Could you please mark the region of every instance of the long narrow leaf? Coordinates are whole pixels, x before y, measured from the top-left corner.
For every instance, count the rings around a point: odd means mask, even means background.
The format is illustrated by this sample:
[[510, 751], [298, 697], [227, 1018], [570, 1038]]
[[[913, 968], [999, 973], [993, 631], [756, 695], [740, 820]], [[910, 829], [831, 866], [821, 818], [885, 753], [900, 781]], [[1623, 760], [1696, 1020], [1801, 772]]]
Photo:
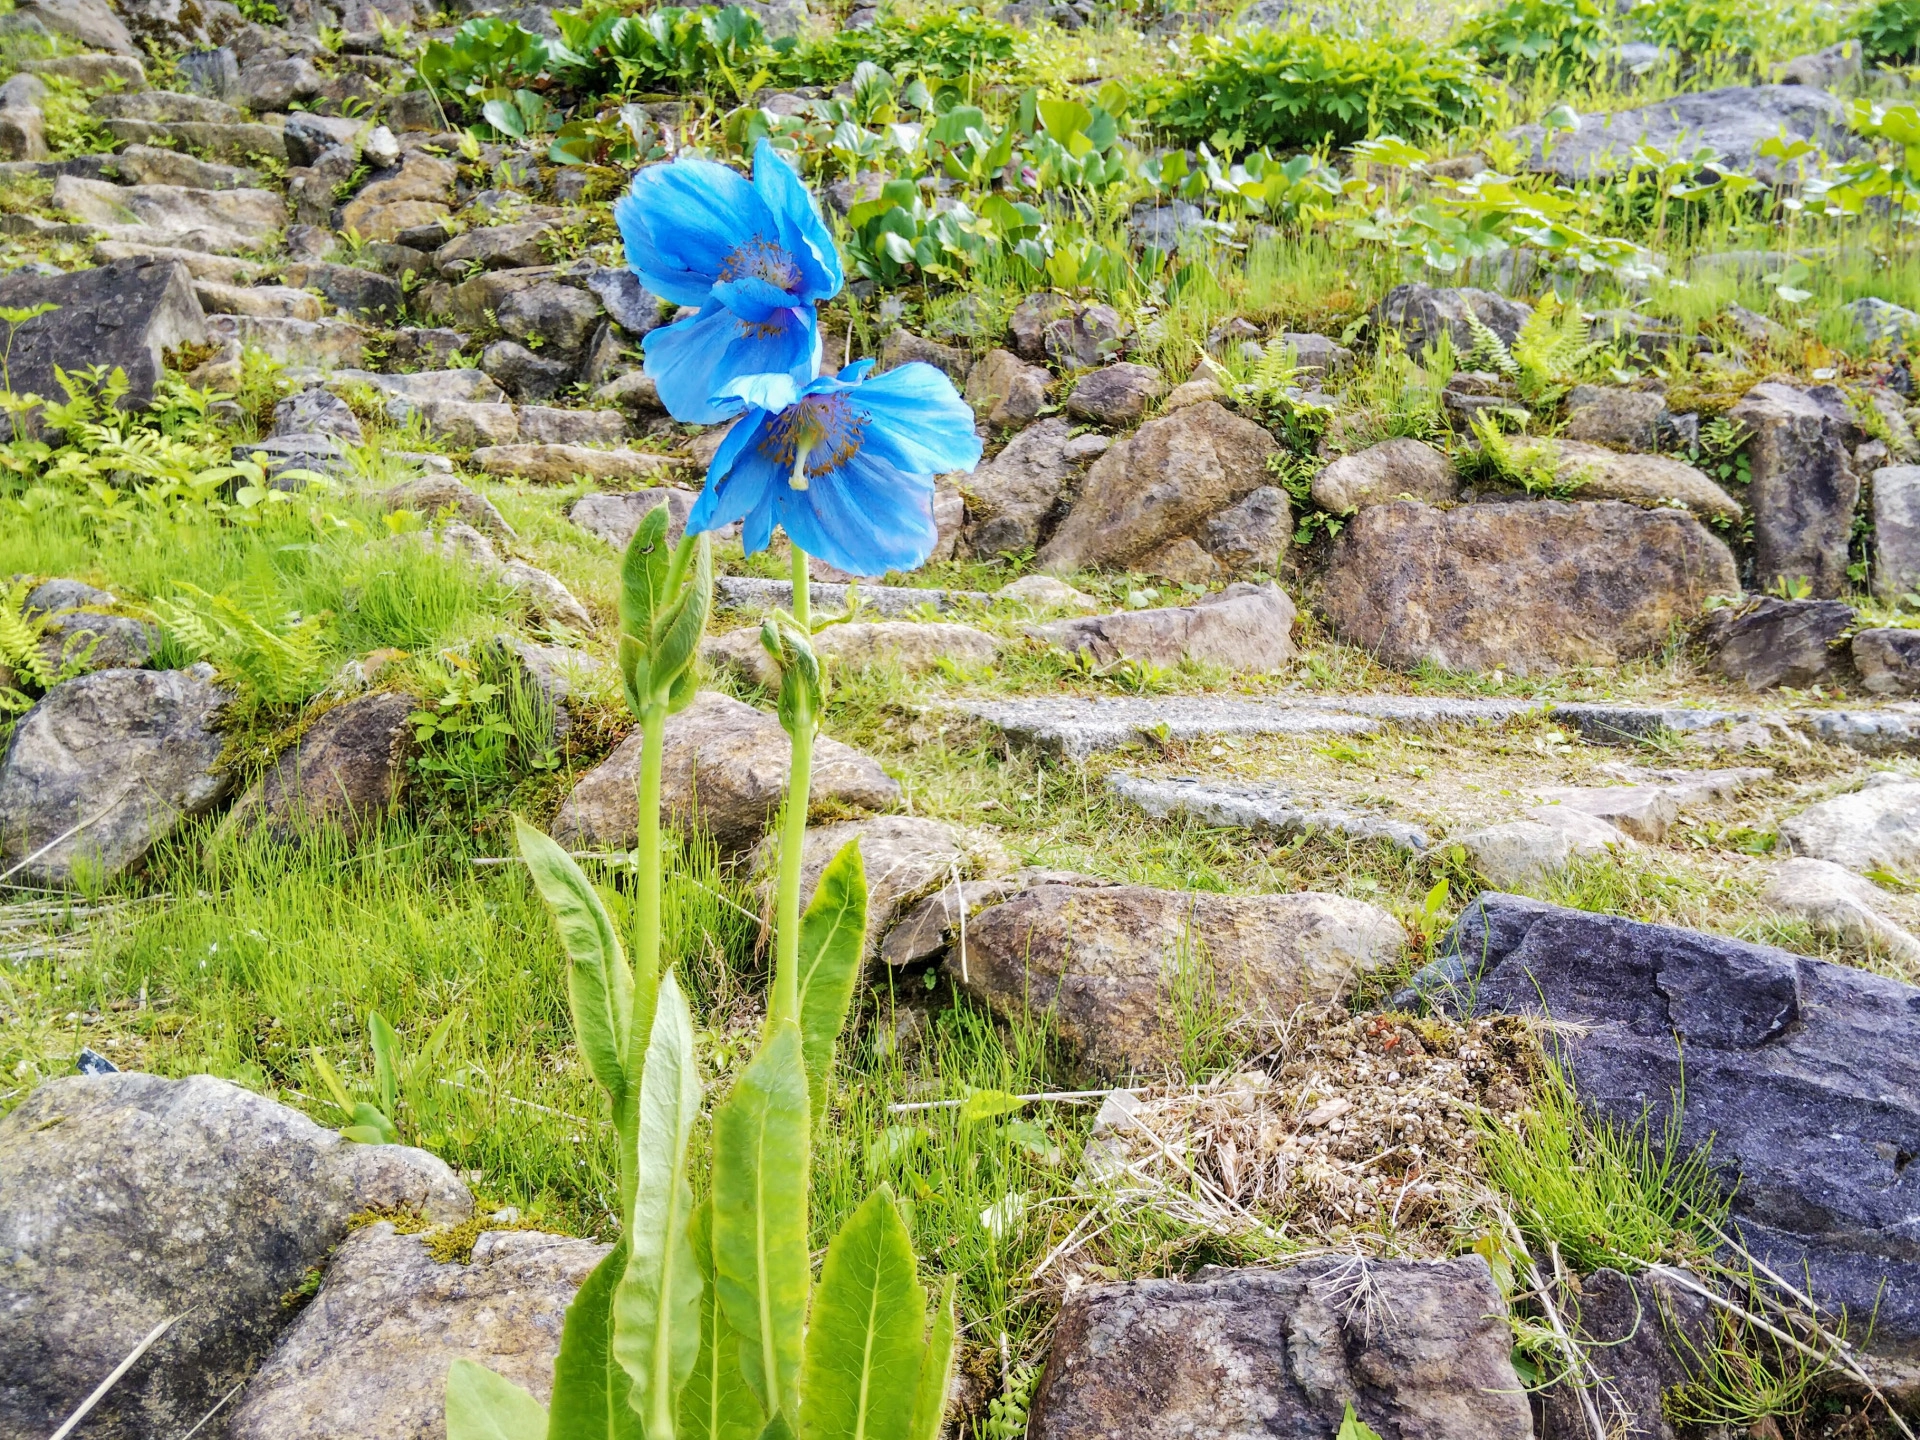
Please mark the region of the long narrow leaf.
[[368, 1011], [369, 1040], [373, 1058], [376, 1089], [382, 1111], [390, 1117], [396, 1112], [399, 1092], [399, 1040], [390, 1023], [376, 1011]]
[[713, 1183], [716, 1283], [727, 1320], [738, 1335], [739, 1369], [769, 1417], [794, 1405], [810, 1276], [807, 1224], [809, 1112], [801, 1036], [796, 1022], [787, 1019], [774, 1028], [713, 1118]]
[[643, 517], [622, 558], [619, 610], [622, 631], [649, 644], [661, 604], [670, 557], [667, 541], [670, 514], [664, 502]]
[[817, 1122], [824, 1113], [831, 1085], [835, 1048], [862, 965], [868, 902], [863, 860], [857, 839], [844, 846], [823, 870], [801, 922], [799, 942], [799, 1012], [813, 1118]]
[[829, 1245], [809, 1325], [803, 1374], [799, 1440], [908, 1440], [922, 1365], [926, 1294], [918, 1279], [910, 1238], [889, 1189], [881, 1186], [868, 1196]]
[[714, 1285], [711, 1201], [696, 1207], [690, 1228], [692, 1244], [704, 1282], [700, 1311], [700, 1348], [695, 1367], [681, 1396], [677, 1440], [756, 1440], [766, 1421], [757, 1400], [740, 1375], [735, 1334], [727, 1322]]
[[935, 1303], [921, 1365], [909, 1429], [909, 1440], [938, 1440], [944, 1421], [956, 1347], [955, 1277], [948, 1276]]
[[446, 1384], [445, 1417], [448, 1440], [546, 1440], [548, 1431], [547, 1410], [526, 1390], [485, 1367], [465, 1359], [456, 1359], [450, 1366]]
[[547, 1440], [646, 1440], [644, 1427], [628, 1400], [632, 1382], [612, 1356], [613, 1298], [628, 1261], [624, 1238], [594, 1269], [566, 1311], [559, 1354], [555, 1363], [553, 1392], [548, 1414]]
[[700, 1279], [687, 1229], [694, 1202], [687, 1173], [687, 1147], [699, 1108], [700, 1091], [689, 1008], [671, 972], [662, 978], [639, 1100], [638, 1144], [639, 1176], [627, 1233], [630, 1260], [614, 1297], [613, 1353], [632, 1381], [631, 1404], [644, 1420], [648, 1440], [672, 1440], [677, 1397], [697, 1358]]
[[632, 1020], [633, 977], [604, 904], [573, 858], [547, 836], [516, 818], [515, 825], [520, 850], [534, 883], [554, 917], [569, 964], [568, 989], [576, 1035], [590, 1071], [612, 1097], [617, 1112], [631, 1084], [626, 1063]]

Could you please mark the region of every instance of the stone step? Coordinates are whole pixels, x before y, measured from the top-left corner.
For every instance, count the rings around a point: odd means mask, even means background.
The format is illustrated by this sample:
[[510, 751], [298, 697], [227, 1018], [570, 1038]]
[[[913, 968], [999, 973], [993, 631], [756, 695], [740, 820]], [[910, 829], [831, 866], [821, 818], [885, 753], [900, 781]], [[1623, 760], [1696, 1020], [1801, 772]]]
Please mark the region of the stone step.
[[1080, 759], [1151, 737], [1188, 741], [1231, 737], [1382, 733], [1391, 730], [1422, 730], [1449, 724], [1502, 725], [1529, 714], [1544, 713], [1596, 743], [1632, 742], [1664, 734], [1687, 735], [1751, 723], [1781, 725], [1816, 739], [1872, 753], [1920, 753], [1920, 703], [1908, 702], [1846, 710], [1795, 709], [1736, 711], [1667, 704], [1638, 705], [1498, 699], [1364, 695], [1248, 698], [1199, 695], [1155, 697], [1056, 697], [952, 702], [942, 708], [993, 724], [1017, 747], [1065, 759]]
[[1282, 785], [1229, 783], [1198, 777], [1157, 778], [1120, 774], [1108, 777], [1111, 793], [1154, 818], [1183, 818], [1209, 825], [1241, 828], [1281, 837], [1307, 833], [1329, 833], [1355, 840], [1383, 839], [1401, 849], [1418, 854], [1430, 847], [1430, 838], [1419, 826], [1364, 812], [1331, 807], [1306, 808]]
[[[985, 592], [861, 584], [856, 585], [862, 610], [882, 617], [895, 618], [911, 614], [928, 604], [938, 611], [946, 611], [961, 603], [990, 604], [992, 597]], [[715, 601], [720, 608], [745, 609], [790, 609], [793, 588], [790, 581], [753, 577], [721, 576], [715, 580]], [[811, 606], [816, 612], [845, 611], [849, 586], [841, 583], [813, 581], [809, 588]]]

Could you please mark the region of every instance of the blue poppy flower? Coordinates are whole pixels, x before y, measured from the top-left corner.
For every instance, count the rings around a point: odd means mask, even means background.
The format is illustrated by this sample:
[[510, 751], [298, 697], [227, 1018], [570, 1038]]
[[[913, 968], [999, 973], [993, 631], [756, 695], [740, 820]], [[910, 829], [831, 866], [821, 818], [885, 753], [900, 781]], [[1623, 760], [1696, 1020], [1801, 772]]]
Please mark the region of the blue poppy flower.
[[756, 149], [752, 181], [715, 161], [687, 158], [643, 169], [613, 209], [631, 268], [650, 290], [674, 304], [700, 307], [700, 315], [647, 334], [643, 343], [647, 368], [669, 413], [685, 423], [715, 423], [729, 412], [713, 402], [732, 380], [767, 372], [790, 375], [798, 386], [810, 381], [818, 368], [820, 346], [815, 304], [838, 293], [845, 279], [835, 246], [808, 191], [787, 163], [764, 138]]
[[768, 547], [776, 522], [799, 548], [852, 575], [870, 576], [920, 565], [932, 551], [937, 536], [931, 509], [935, 474], [974, 469], [982, 454], [972, 412], [942, 371], [914, 361], [867, 380], [873, 361], [866, 359], [800, 387], [786, 374], [752, 376], [735, 381], [717, 399], [745, 411], [723, 440], [709, 468], [706, 485], [691, 511], [687, 528], [698, 533], [742, 520], [747, 554]]

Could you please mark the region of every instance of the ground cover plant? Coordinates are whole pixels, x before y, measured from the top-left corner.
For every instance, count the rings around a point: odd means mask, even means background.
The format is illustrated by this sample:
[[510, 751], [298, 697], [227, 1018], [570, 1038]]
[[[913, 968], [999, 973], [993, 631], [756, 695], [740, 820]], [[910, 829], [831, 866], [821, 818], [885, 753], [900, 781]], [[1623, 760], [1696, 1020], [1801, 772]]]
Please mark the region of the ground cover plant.
[[[371, 340], [336, 393], [356, 430], [286, 466], [257, 446], [326, 368], [265, 325], [171, 351], [150, 403], [122, 406], [127, 374], [73, 371], [33, 402], [9, 382], [1, 486], [0, 721], [22, 736], [36, 707], [97, 668], [70, 618], [28, 598], [55, 578], [100, 587], [73, 612], [139, 627], [153, 673], [206, 665], [227, 694], [215, 762], [227, 797], [156, 841], [140, 866], [42, 883], [11, 836], [0, 867], [0, 1111], [92, 1056], [126, 1071], [224, 1076], [362, 1142], [420, 1145], [465, 1177], [485, 1226], [545, 1228], [616, 1245], [572, 1311], [550, 1405], [463, 1361], [447, 1394], [448, 1434], [856, 1432], [858, 1421], [795, 1401], [868, 1339], [894, 1349], [868, 1430], [1024, 1434], [1060, 1309], [1089, 1285], [1301, 1260], [1481, 1257], [1507, 1303], [1519, 1380], [1588, 1391], [1604, 1434], [1603, 1360], [1564, 1334], [1582, 1276], [1679, 1274], [1732, 1297], [1667, 1410], [1682, 1434], [1897, 1435], [1907, 1423], [1856, 1370], [1874, 1317], [1820, 1314], [1735, 1246], [1714, 1156], [1658, 1116], [1596, 1119], [1540, 1026], [1440, 1013], [1405, 990], [1479, 896], [1514, 889], [1570, 910], [1673, 925], [1920, 982], [1913, 867], [1877, 859], [1864, 921], [1780, 905], [1774, 888], [1801, 811], [1916, 773], [1905, 749], [1865, 755], [1826, 720], [1880, 702], [1846, 666], [1757, 695], [1696, 641], [1697, 607], [1632, 656], [1552, 665], [1403, 663], [1329, 618], [1342, 564], [1368, 517], [1326, 487], [1328, 466], [1394, 440], [1432, 446], [1465, 509], [1619, 499], [1576, 458], [1580, 391], [1662, 398], [1647, 457], [1694, 467], [1732, 502], [1699, 528], [1724, 541], [1747, 596], [1814, 604], [1810, 578], [1761, 569], [1765, 451], [1735, 411], [1758, 385], [1833, 386], [1861, 493], [1842, 517], [1844, 634], [1914, 629], [1920, 578], [1884, 583], [1882, 471], [1915, 460], [1906, 326], [1916, 321], [1914, 19], [1899, 6], [1506, 3], [1481, 9], [1242, 17], [1179, 6], [1000, 14], [930, 5], [822, 15], [788, 35], [755, 9], [609, 6], [460, 18], [373, 40], [318, 34], [330, 83], [368, 54], [368, 100], [313, 92], [283, 109], [335, 122], [385, 112], [408, 159], [449, 173], [434, 243], [352, 229], [345, 208], [407, 170], [365, 135], [286, 174], [183, 132], [135, 156], [104, 81], [49, 71], [42, 110], [49, 165], [98, 155], [318, 209], [321, 250], [297, 259], [280, 235], [202, 259], [189, 282], [210, 313], [387, 269], [397, 300], [352, 318]], [[1066, 1011], [991, 1003], [966, 974], [967, 925], [1008, 895], [1064, 877], [1201, 898], [1327, 895], [1385, 917], [1393, 953], [1339, 990], [1274, 1008], [1223, 982], [1187, 928], [1170, 941], [1152, 1064], [1089, 1077]], [[1266, 436], [1257, 464], [1285, 519], [1233, 565], [1198, 545], [1062, 565], [1040, 553], [1105, 460], [1086, 456], [1015, 544], [978, 540], [1006, 512], [973, 468], [1050, 426], [1111, 453], [1204, 404]], [[802, 862], [810, 836], [872, 807], [786, 802], [745, 847], [660, 804], [667, 720], [714, 693], [779, 718], [783, 785], [848, 745], [899, 787], [898, 816], [946, 827], [953, 851], [900, 892], [866, 840]], [[1549, 163], [1612, 110], [1769, 78], [1784, 60], [1852, 43], [1818, 138], [1771, 137], [1732, 157], [1690, 136], [1624, 147], [1617, 167], [1567, 178]], [[248, 805], [341, 711], [385, 692], [405, 697], [402, 778], [377, 817], [265, 827]], [[1282, 663], [1098, 654], [1033, 632], [1092, 611], [1135, 617], [1221, 596], [1231, 580], [1280, 584], [1297, 608]], [[1766, 772], [1522, 879], [1495, 879], [1464, 836], [1534, 822], [1540, 791], [1662, 785], [1738, 767]], [[77, 183], [50, 170], [0, 185], [5, 266], [76, 270], [115, 241]], [[1174, 705], [1387, 700], [1512, 703], [1416, 725], [1351, 723], [1300, 734], [1185, 733]], [[613, 355], [598, 370], [497, 283], [549, 265], [634, 274], [643, 307], [592, 314]], [[835, 939], [830, 1004], [809, 1010], [809, 931], [837, 903], [885, 929], [951, 889], [963, 918], [902, 963]], [[990, 717], [1003, 701], [1169, 702], [1117, 749], [1047, 754]], [[1191, 778], [1274, 787], [1315, 821], [1278, 827], [1140, 810], [1121, 782]], [[392, 386], [414, 371], [482, 373], [514, 402], [515, 436], [457, 430]], [[613, 839], [561, 824], [581, 782], [632, 744], [640, 823]], [[1484, 287], [1521, 307], [1420, 335], [1381, 304], [1396, 284]], [[1586, 701], [1738, 712], [1744, 721], [1599, 739], [1553, 705]], [[500, 453], [553, 420], [625, 407], [620, 428], [531, 479]], [[659, 480], [688, 491], [618, 544], [582, 525], [575, 506]], [[968, 625], [985, 643], [935, 658], [846, 640], [877, 620]], [[749, 1121], [783, 1141], [780, 1208], [739, 1202]], [[1157, 386], [1129, 412], [1074, 395], [1124, 359]], [[781, 1284], [746, 1273], [744, 1230], [779, 1208]], [[8, 73], [85, 49], [26, 28], [0, 36]], [[811, 582], [921, 587], [926, 603], [810, 601]], [[1013, 417], [986, 367], [1041, 369], [1030, 411]], [[188, 91], [186, 43], [148, 50], [152, 88]], [[1325, 818], [1355, 813], [1420, 829], [1417, 848]], [[442, 470], [465, 487], [405, 500], [399, 489]], [[432, 129], [401, 127], [399, 96], [427, 96]], [[859, 1280], [887, 1300], [857, 1324], [848, 1297]], [[529, 223], [536, 248], [476, 248]], [[248, 160], [251, 176], [158, 168]], [[525, 655], [565, 650], [559, 687]], [[750, 658], [700, 644], [740, 629]], [[665, 193], [688, 174], [723, 199]], [[1687, 514], [1665, 489], [1626, 498]]]

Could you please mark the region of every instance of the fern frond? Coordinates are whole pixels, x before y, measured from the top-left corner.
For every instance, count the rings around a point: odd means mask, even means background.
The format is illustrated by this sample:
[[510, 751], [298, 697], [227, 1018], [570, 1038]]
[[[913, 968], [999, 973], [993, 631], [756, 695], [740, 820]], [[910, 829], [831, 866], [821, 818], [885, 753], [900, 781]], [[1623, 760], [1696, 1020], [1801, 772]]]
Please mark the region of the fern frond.
[[55, 682], [55, 677], [40, 648], [45, 626], [38, 618], [26, 615], [26, 604], [29, 588], [25, 581], [13, 583], [0, 604], [0, 664], [44, 690]]
[[1508, 347], [1492, 329], [1469, 308], [1466, 312], [1466, 323], [1474, 342], [1463, 363], [1470, 369], [1488, 368], [1510, 379], [1518, 378], [1521, 369]]

